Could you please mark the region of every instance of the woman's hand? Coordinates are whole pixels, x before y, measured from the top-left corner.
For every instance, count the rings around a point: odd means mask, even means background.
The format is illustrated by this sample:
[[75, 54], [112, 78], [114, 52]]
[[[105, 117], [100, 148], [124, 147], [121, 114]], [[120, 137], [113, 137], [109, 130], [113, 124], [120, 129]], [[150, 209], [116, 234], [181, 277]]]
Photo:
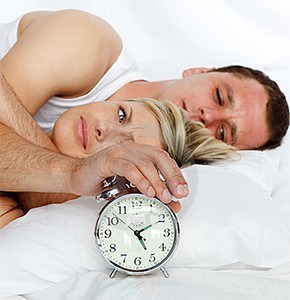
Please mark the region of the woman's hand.
[[[67, 184], [69, 192], [80, 195], [95, 195], [101, 192], [102, 188], [102, 182], [107, 178], [114, 175], [125, 177], [137, 187], [141, 192], [149, 197], [157, 196], [162, 202], [167, 203], [176, 211], [180, 209], [179, 203], [171, 203], [172, 199], [172, 196], [179, 199], [188, 195], [188, 188], [185, 180], [175, 161], [171, 158], [166, 151], [149, 145], [138, 144], [134, 142], [127, 141], [120, 144], [111, 146], [85, 159], [81, 160], [68, 179]], [[166, 181], [166, 186], [159, 176], [157, 169], [161, 172]]]

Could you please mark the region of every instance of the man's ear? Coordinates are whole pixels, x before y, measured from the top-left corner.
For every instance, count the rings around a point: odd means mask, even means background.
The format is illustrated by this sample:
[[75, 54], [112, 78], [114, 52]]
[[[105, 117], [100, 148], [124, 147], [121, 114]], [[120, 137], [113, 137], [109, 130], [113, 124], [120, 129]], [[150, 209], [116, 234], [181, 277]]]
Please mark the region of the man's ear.
[[214, 70], [214, 68], [190, 68], [185, 70], [184, 70], [182, 74], [183, 79], [184, 78], [194, 75], [204, 73], [206, 73], [210, 71]]

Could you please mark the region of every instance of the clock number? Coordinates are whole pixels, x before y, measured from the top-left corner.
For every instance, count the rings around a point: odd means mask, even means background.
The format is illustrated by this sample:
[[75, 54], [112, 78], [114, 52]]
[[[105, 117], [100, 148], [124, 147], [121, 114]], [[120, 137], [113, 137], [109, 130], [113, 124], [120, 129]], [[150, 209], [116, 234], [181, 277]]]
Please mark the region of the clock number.
[[165, 222], [165, 214], [161, 214], [160, 213], [158, 222], [162, 223]]
[[137, 201], [132, 201], [132, 206], [133, 210], [135, 208], [141, 208], [142, 204], [143, 204], [141, 200]]
[[125, 206], [120, 206], [118, 207], [119, 211], [118, 213], [121, 214], [127, 214], [127, 207]]
[[119, 223], [119, 221], [117, 217], [110, 217], [112, 218], [109, 217], [107, 218], [108, 222], [108, 226], [112, 226], [110, 225], [115, 226]]
[[121, 254], [121, 257], [123, 257], [123, 263], [125, 263], [127, 256], [127, 254]]
[[166, 247], [164, 243], [163, 243], [158, 247], [162, 250], [160, 251], [165, 251]]
[[137, 266], [141, 265], [141, 257], [136, 257], [134, 260], [134, 264]]
[[113, 253], [116, 252], [117, 248], [116, 250], [116, 244], [110, 244], [110, 248], [109, 251]]
[[104, 237], [106, 238], [110, 238], [112, 234], [111, 230], [109, 229], [108, 229], [104, 231], [104, 235], [105, 233]]
[[165, 237], [169, 237], [170, 235], [170, 229], [169, 228], [165, 228], [164, 231], [163, 237], [164, 236]]
[[155, 253], [153, 253], [150, 255], [149, 262], [154, 262], [156, 260]]

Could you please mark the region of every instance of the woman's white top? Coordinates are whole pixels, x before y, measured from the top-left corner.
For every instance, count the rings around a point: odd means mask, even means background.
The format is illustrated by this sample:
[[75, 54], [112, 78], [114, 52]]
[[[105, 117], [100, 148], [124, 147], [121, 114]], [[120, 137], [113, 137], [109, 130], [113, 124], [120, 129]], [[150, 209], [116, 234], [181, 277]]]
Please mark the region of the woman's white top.
[[[130, 54], [123, 48], [117, 60], [94, 87], [86, 94], [82, 96], [74, 98], [69, 98], [53, 97], [47, 101], [35, 115], [34, 118], [44, 131], [51, 131], [57, 118], [69, 108], [99, 101], [103, 101], [106, 100], [127, 83], [138, 80], [144, 80], [144, 76], [139, 73], [136, 62]], [[17, 35], [18, 27], [21, 17], [12, 22], [0, 25], [0, 58], [2, 59], [13, 46], [17, 40]]]

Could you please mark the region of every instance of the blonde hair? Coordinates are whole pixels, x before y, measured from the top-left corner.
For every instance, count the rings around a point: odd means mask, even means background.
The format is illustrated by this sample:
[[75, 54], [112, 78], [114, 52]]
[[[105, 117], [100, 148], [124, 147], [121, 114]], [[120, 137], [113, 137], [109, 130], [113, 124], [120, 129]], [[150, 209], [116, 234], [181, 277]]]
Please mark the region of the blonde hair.
[[196, 163], [201, 164], [206, 164], [220, 160], [229, 158], [235, 151], [235, 148], [221, 141], [214, 138], [209, 130], [200, 122], [190, 120], [186, 111], [169, 102], [161, 102], [154, 99], [146, 98], [130, 100], [144, 104], [146, 108], [153, 112], [157, 119], [160, 125], [164, 148], [177, 163], [182, 168]]

